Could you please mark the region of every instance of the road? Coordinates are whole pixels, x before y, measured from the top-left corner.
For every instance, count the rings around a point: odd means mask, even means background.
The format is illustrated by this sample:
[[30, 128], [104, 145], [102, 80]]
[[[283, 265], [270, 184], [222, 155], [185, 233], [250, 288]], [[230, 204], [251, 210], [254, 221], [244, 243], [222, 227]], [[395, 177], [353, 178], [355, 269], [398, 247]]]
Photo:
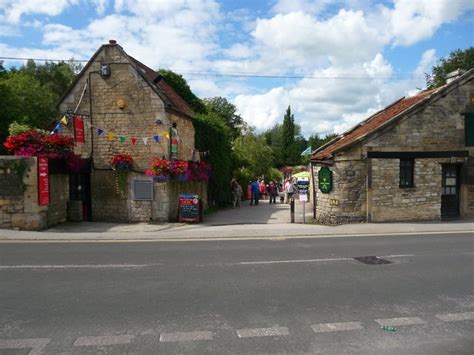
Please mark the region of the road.
[[[162, 242], [140, 243], [44, 243], [0, 244], [0, 354], [133, 354], [214, 353], [225, 354], [248, 353], [375, 354], [472, 354], [474, 350], [474, 233], [449, 235], [391, 236], [286, 240], [282, 237], [269, 240]], [[374, 255], [387, 259], [391, 264], [368, 265], [352, 258]], [[395, 325], [396, 331], [382, 331], [381, 325]]]

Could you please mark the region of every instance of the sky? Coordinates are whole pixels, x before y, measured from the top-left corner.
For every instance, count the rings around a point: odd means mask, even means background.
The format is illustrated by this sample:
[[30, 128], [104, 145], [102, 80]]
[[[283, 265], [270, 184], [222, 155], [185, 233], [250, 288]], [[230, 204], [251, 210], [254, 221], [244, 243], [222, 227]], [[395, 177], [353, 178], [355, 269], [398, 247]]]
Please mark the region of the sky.
[[[221, 96], [235, 104], [243, 118], [260, 132], [282, 122], [285, 111], [289, 104], [304, 135], [341, 133], [402, 96], [413, 95], [426, 87], [425, 76], [438, 61], [456, 49], [465, 49], [474, 45], [474, 0], [403, 0], [383, 1], [361, 0], [235, 0], [222, 1], [201, 0], [0, 0], [0, 57], [88, 60], [100, 45], [113, 38], [131, 55], [154, 69], [165, 68], [183, 75], [196, 95], [202, 98]], [[22, 61], [6, 60], [4, 66], [20, 66]]]

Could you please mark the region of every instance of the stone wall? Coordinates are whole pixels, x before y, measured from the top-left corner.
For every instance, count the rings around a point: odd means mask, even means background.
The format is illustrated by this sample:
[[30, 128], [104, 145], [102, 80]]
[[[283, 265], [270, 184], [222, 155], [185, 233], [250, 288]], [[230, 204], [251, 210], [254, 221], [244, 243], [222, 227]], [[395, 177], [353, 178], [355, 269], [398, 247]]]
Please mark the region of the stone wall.
[[37, 160], [33, 157], [27, 158], [23, 157], [5, 156], [0, 156], [0, 228], [31, 230], [41, 230], [53, 225], [66, 221], [67, 209], [67, 201], [69, 197], [68, 175], [60, 174], [50, 174], [50, 204], [46, 206], [40, 206], [38, 203], [38, 189]]
[[371, 221], [375, 222], [392, 221], [435, 220], [439, 220], [441, 216], [441, 202], [442, 168], [441, 164], [435, 159], [415, 159], [414, 176], [414, 187], [410, 188], [399, 188], [399, 159], [372, 159], [372, 206]]
[[360, 160], [341, 160], [334, 165], [329, 167], [333, 174], [333, 189], [328, 193], [322, 193], [319, 189], [318, 172], [321, 167], [314, 167], [314, 174], [316, 190], [316, 219], [318, 223], [327, 224], [338, 224], [360, 222], [365, 220], [366, 216], [366, 186], [365, 182], [366, 176], [366, 171], [365, 162]]

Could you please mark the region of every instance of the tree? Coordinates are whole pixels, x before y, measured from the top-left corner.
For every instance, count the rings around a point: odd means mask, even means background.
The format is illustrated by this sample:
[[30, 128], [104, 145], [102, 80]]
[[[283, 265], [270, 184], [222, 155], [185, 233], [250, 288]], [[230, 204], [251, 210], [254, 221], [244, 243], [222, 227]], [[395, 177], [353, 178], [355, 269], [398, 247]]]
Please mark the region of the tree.
[[222, 97], [214, 97], [210, 98], [204, 99], [204, 103], [208, 112], [212, 112], [218, 114], [224, 121], [231, 131], [232, 135], [234, 139], [238, 137], [248, 130], [247, 124], [243, 119], [237, 112], [237, 107], [231, 103], [226, 99]]
[[311, 146], [311, 147], [313, 151], [325, 144], [336, 137], [337, 137], [337, 134], [328, 134], [323, 138], [319, 137], [318, 133], [311, 135], [308, 139], [308, 145]]
[[291, 108], [289, 105], [284, 116], [282, 128], [282, 135], [283, 153], [282, 151], [283, 164], [288, 165], [292, 164], [292, 151], [291, 151], [295, 141], [295, 131], [294, 116], [291, 112]]
[[252, 175], [254, 176], [268, 175], [273, 165], [273, 153], [271, 148], [267, 144], [263, 136], [257, 136], [251, 133], [238, 137], [234, 142], [234, 156], [238, 166], [248, 168]]
[[464, 70], [468, 70], [474, 67], [474, 47], [470, 47], [462, 51], [459, 49], [451, 52], [447, 58], [442, 58], [432, 69], [432, 73], [426, 77], [427, 85], [428, 89], [433, 89], [442, 86], [446, 83], [447, 74], [454, 71], [458, 69]]
[[204, 104], [201, 99], [196, 96], [192, 91], [185, 79], [180, 75], [170, 70], [159, 69], [159, 73], [174, 90], [184, 99], [195, 113], [202, 114], [207, 112], [206, 106]]

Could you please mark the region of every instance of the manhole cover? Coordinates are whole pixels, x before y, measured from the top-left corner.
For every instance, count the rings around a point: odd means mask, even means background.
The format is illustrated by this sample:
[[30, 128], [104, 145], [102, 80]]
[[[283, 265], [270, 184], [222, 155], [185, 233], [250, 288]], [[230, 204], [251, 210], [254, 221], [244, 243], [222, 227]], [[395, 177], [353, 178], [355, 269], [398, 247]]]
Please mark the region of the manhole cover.
[[365, 256], [361, 257], [354, 257], [354, 259], [361, 262], [369, 265], [373, 265], [388, 264], [392, 263], [392, 262], [385, 259], [381, 258], [377, 256]]

